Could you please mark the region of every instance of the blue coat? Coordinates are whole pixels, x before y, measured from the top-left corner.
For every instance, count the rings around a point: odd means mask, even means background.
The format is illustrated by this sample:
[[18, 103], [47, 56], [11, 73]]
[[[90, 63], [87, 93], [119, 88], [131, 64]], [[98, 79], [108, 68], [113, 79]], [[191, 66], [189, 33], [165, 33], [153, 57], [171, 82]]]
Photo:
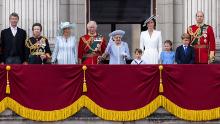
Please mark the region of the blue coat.
[[[118, 46], [114, 43], [116, 42], [109, 43], [106, 49], [106, 51], [109, 55], [110, 56], [110, 60], [109, 64], [126, 64], [126, 59], [130, 59], [130, 55], [128, 45], [126, 42], [121, 41], [121, 42], [120, 46]], [[123, 55], [126, 54], [126, 57]]]
[[175, 61], [176, 59], [177, 64], [194, 64], [195, 62], [195, 55], [194, 48], [190, 46], [187, 47], [187, 51], [185, 55], [185, 53], [183, 45], [182, 45], [178, 47], [177, 46], [175, 57]]

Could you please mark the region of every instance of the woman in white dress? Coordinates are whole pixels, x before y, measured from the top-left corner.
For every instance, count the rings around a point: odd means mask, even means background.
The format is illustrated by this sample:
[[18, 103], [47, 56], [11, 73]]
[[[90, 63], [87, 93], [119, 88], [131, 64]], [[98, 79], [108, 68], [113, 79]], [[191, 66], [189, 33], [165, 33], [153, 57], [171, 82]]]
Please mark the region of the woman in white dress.
[[60, 28], [60, 37], [59, 35], [56, 39], [55, 47], [52, 56], [52, 63], [63, 64], [76, 64], [77, 62], [77, 47], [76, 40], [75, 36], [72, 36], [71, 33], [71, 28], [72, 30], [75, 26], [75, 24], [71, 24], [70, 22], [66, 22], [62, 23], [61, 21]]
[[161, 51], [162, 53], [162, 39], [161, 32], [155, 30], [156, 22], [155, 20], [156, 16], [152, 16], [146, 20], [144, 24], [144, 26], [147, 26], [147, 31], [145, 31], [141, 32], [140, 41], [140, 49], [145, 52], [143, 52], [142, 60], [143, 60], [148, 64], [157, 64], [159, 63], [160, 55]]

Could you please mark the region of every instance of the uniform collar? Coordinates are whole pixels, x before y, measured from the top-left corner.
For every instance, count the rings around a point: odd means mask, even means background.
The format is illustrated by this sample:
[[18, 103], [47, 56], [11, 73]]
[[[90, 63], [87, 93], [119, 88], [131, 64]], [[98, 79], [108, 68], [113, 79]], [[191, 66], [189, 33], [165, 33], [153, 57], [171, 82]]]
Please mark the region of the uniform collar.
[[42, 37], [42, 36], [37, 37], [39, 38], [34, 37], [34, 40], [35, 38], [38, 42]]
[[196, 26], [200, 27], [204, 26], [204, 23], [200, 23], [202, 24], [196, 24]]
[[97, 36], [97, 33], [92, 34], [90, 33], [87, 34], [92, 37]]

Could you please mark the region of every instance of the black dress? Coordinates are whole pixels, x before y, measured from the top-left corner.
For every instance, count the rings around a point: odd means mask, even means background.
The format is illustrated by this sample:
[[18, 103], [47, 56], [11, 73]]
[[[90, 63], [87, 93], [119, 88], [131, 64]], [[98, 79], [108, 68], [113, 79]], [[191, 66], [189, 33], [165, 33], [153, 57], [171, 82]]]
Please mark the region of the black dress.
[[44, 59], [43, 62], [40, 56], [43, 55], [45, 55], [47, 52], [50, 56], [51, 54], [51, 52], [47, 38], [41, 36], [38, 38], [31, 37], [27, 39], [25, 44], [26, 46], [26, 51], [28, 55], [28, 63], [31, 64], [43, 64], [41, 63], [45, 64], [47, 63], [47, 59]]

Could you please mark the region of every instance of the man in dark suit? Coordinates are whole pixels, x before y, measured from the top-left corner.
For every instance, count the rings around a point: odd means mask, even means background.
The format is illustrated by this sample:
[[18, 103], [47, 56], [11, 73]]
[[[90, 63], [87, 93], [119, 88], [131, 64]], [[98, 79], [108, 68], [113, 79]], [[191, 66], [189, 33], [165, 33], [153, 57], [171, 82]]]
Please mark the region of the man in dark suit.
[[176, 52], [175, 59], [178, 65], [179, 64], [194, 64], [195, 60], [195, 55], [194, 48], [189, 45], [190, 39], [190, 35], [186, 33], [185, 33], [181, 36], [183, 44], [184, 45], [182, 45], [178, 47], [177, 46]]
[[26, 31], [22, 29], [17, 27], [17, 24], [19, 20], [19, 17], [17, 13], [12, 13], [9, 18], [10, 23], [10, 27], [6, 29], [2, 30], [1, 35], [1, 42], [0, 46], [1, 50], [1, 63], [4, 64], [19, 64], [26, 63], [25, 57], [26, 59], [25, 49]]

